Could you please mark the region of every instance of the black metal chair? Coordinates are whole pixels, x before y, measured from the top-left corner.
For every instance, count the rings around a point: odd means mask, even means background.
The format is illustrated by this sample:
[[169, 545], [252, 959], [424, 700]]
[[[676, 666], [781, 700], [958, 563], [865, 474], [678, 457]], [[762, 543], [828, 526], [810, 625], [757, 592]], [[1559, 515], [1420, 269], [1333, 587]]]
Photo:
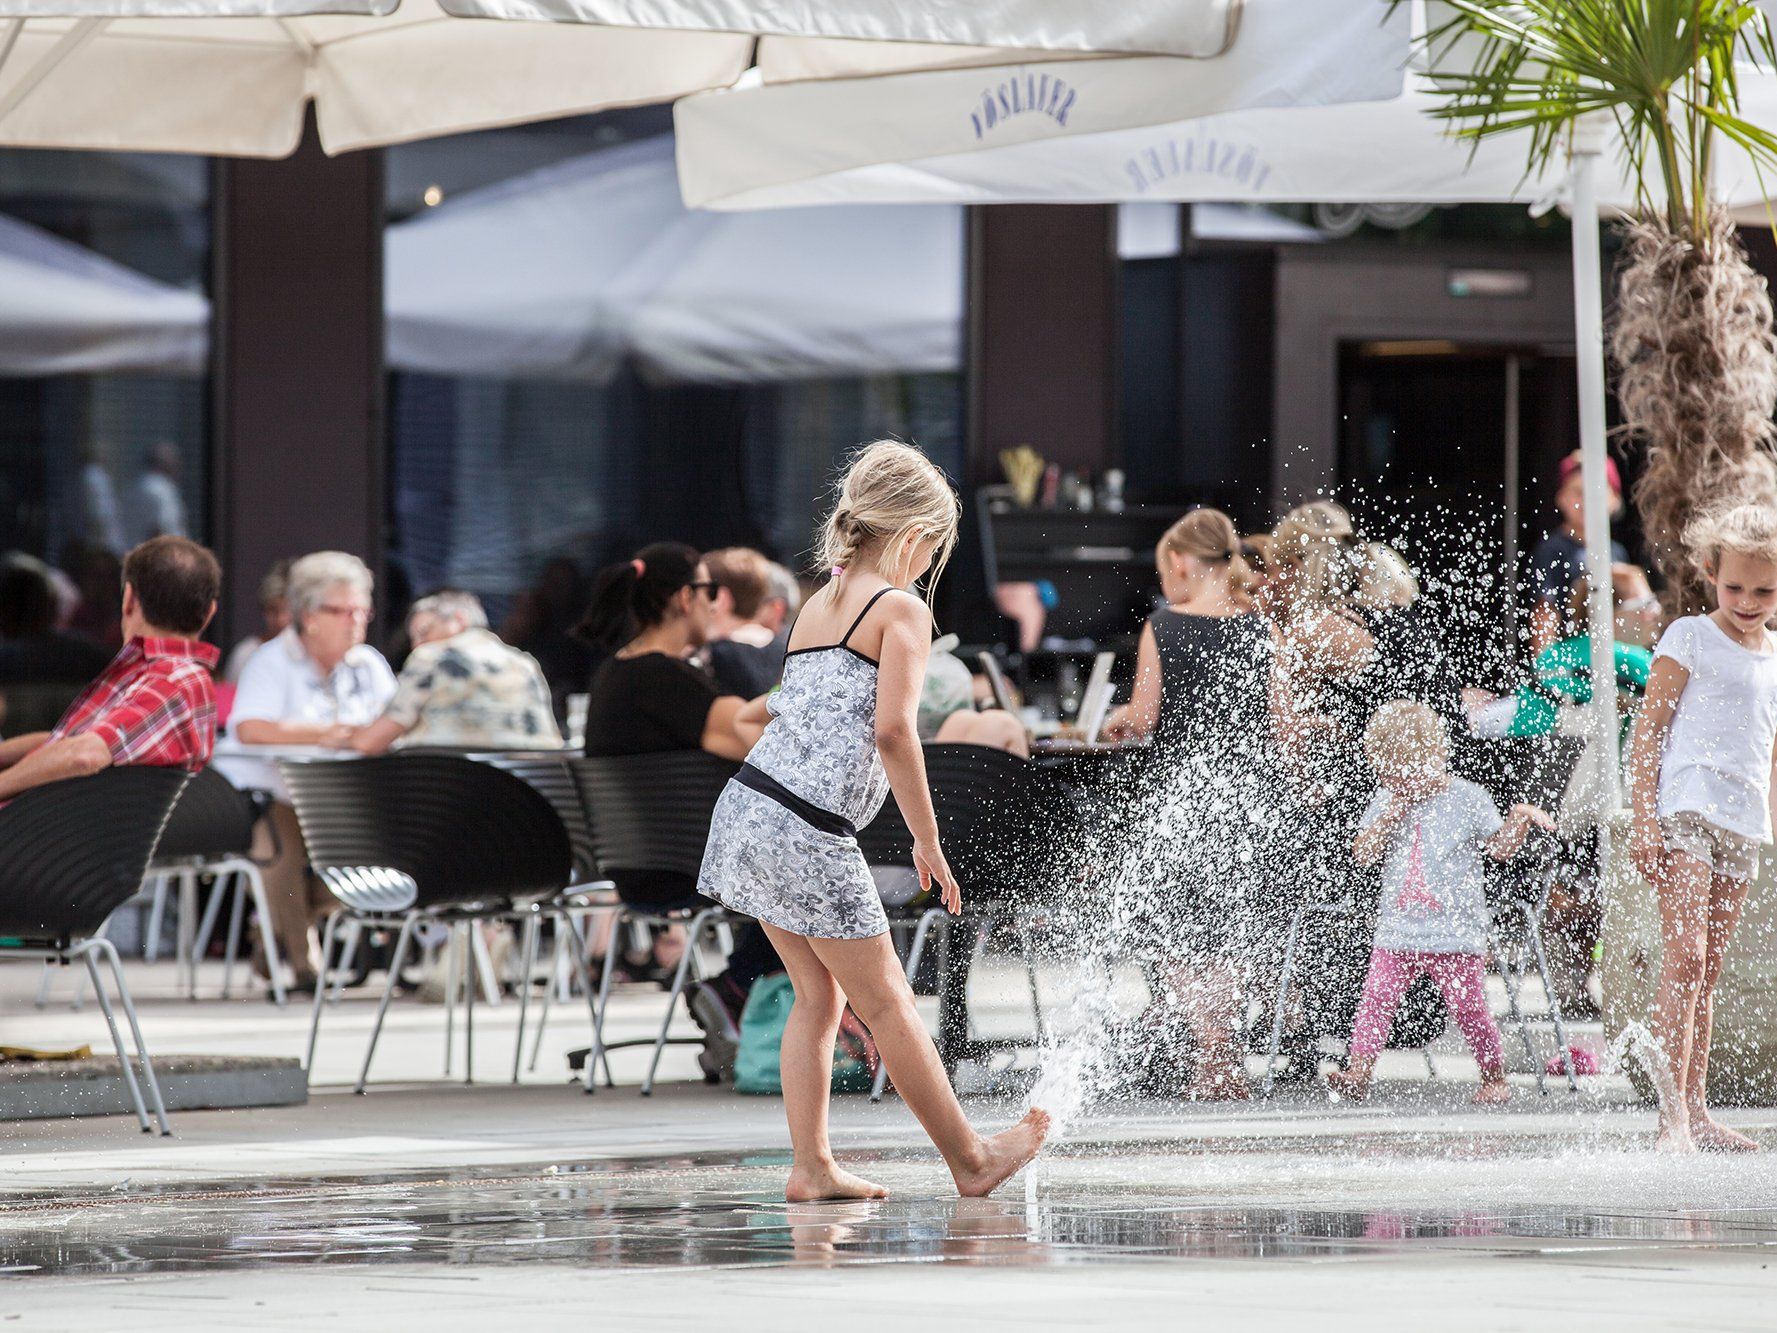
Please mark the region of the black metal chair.
[[169, 1134], [165, 1106], [115, 947], [98, 932], [114, 910], [137, 893], [159, 836], [189, 776], [183, 769], [124, 766], [26, 791], [0, 811], [0, 956], [29, 957], [66, 965], [77, 959], [84, 963], [117, 1052], [122, 1075], [143, 1132], [151, 1132], [150, 1117], [97, 965], [100, 956], [107, 962], [130, 1030], [161, 1134]]
[[[1507, 993], [1509, 1010], [1541, 1093], [1547, 1093], [1544, 1064], [1537, 1059], [1521, 997], [1529, 966], [1534, 962], [1547, 998], [1549, 1018], [1570, 1091], [1578, 1092], [1565, 1022], [1549, 972], [1540, 924], [1559, 864], [1553, 839], [1535, 839], [1510, 864], [1488, 866], [1488, 943]], [[1554, 811], [1583, 751], [1583, 741], [1552, 735], [1458, 744], [1453, 765], [1461, 775], [1483, 787], [1501, 810], [1523, 800]], [[1347, 896], [1336, 900], [1303, 902], [1291, 917], [1272, 1012], [1263, 1088], [1266, 1095], [1272, 1092], [1300, 944], [1311, 917], [1350, 919], [1363, 908]], [[1508, 939], [1520, 946], [1514, 952], [1506, 949]], [[1521, 934], [1507, 935], [1508, 926]]]
[[591, 1011], [596, 995], [586, 968], [585, 941], [576, 915], [597, 908], [615, 908], [614, 886], [599, 873], [591, 827], [571, 765], [579, 761], [579, 756], [559, 750], [527, 752], [466, 751], [467, 757], [513, 774], [540, 792], [562, 820], [572, 851], [572, 878], [558, 898], [528, 905], [516, 916], [521, 935], [518, 996], [519, 1012], [511, 1081], [518, 1084], [528, 1017], [531, 979], [537, 960], [543, 921], [547, 918], [555, 924], [555, 954], [539, 1012], [529, 1067], [536, 1070], [556, 981], [564, 964], [579, 983]]
[[[642, 906], [621, 900], [626, 881], [644, 876], [675, 875], [686, 878], [688, 901], [700, 870], [715, 802], [739, 765], [699, 750], [642, 755], [580, 758], [571, 764], [591, 826], [601, 874], [615, 884], [619, 897], [595, 1007], [593, 1042], [583, 1067], [586, 1091], [594, 1091], [596, 1071], [611, 1049], [646, 1043], [647, 1038], [606, 1044], [603, 1026], [625, 929], [631, 924], [685, 926], [687, 938], [669, 993], [668, 1003], [641, 1092], [650, 1096], [678, 1002], [690, 980], [701, 979], [698, 951], [704, 937], [729, 921], [720, 907], [692, 902], [673, 908]], [[671, 1044], [691, 1044], [699, 1039], [674, 1039]]]
[[[1054, 841], [1032, 836], [1069, 804], [1054, 776], [1031, 762], [990, 747], [961, 744], [929, 744], [924, 747], [925, 764], [944, 852], [963, 892], [963, 920], [981, 941], [994, 927], [1009, 925], [1019, 937], [1039, 1042], [1045, 1027], [1025, 910], [1041, 904], [1048, 894]], [[939, 932], [939, 1048], [947, 1068], [954, 1069], [959, 1061], [1030, 1044], [1018, 1041], [982, 1041], [970, 1035], [966, 992], [975, 946], [960, 960], [951, 949], [954, 918], [939, 905], [891, 913], [892, 922], [914, 926], [905, 968], [910, 984], [918, 973], [933, 931]], [[892, 796], [875, 819], [858, 833], [859, 846], [871, 867], [912, 867], [913, 838]], [[879, 1070], [871, 1096], [879, 1101], [886, 1087], [887, 1070]]]
[[[313, 868], [341, 905], [329, 916], [323, 934], [323, 959], [330, 959], [340, 923], [346, 921], [356, 936], [372, 929], [394, 931], [397, 940], [356, 1090], [362, 1094], [392, 994], [414, 934], [422, 920], [443, 922], [456, 932], [479, 920], [501, 917], [559, 895], [572, 874], [572, 849], [560, 815], [536, 789], [515, 775], [459, 755], [401, 753], [357, 760], [280, 760]], [[465, 1048], [466, 1081], [472, 1081], [474, 985], [466, 987]], [[326, 986], [324, 977], [317, 985], [305, 1067], [311, 1069]], [[454, 1008], [446, 1013], [447, 1064], [453, 1039]], [[455, 976], [447, 978], [447, 995], [453, 992]]]

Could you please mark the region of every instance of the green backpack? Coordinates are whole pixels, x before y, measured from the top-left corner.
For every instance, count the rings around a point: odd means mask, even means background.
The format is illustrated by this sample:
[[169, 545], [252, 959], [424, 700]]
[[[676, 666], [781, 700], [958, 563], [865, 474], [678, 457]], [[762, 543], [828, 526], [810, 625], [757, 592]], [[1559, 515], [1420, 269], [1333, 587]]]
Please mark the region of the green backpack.
[[[733, 1074], [736, 1092], [765, 1095], [781, 1095], [781, 1043], [794, 999], [793, 985], [786, 973], [762, 977], [753, 985], [742, 1014], [739, 1045]], [[838, 1093], [865, 1092], [871, 1090], [879, 1062], [877, 1051], [866, 1029], [848, 1007], [844, 1012], [836, 1040], [831, 1091]]]

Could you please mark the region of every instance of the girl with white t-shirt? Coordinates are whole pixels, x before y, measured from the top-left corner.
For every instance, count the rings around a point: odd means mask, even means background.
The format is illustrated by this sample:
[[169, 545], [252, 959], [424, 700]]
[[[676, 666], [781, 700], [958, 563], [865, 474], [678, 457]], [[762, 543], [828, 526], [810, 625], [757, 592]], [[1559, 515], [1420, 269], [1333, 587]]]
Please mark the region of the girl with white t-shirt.
[[1772, 842], [1770, 800], [1773, 751], [1777, 744], [1777, 640], [1766, 627], [1777, 610], [1777, 504], [1745, 504], [1691, 524], [1684, 536], [1718, 603], [1714, 613], [1675, 620], [1660, 640], [1629, 756], [1635, 824], [1632, 849], [1635, 863], [1657, 890], [1664, 948], [1652, 1024], [1678, 1095], [1661, 1100], [1658, 1150], [1755, 1151], [1755, 1141], [1714, 1121], [1705, 1106], [1714, 989], [1763, 845]]

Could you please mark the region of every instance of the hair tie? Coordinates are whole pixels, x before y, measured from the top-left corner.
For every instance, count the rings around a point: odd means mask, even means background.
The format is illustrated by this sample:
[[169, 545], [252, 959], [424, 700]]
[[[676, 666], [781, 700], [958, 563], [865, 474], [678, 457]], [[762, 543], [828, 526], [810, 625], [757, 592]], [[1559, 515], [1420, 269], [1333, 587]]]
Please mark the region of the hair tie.
[[638, 579], [644, 576], [646, 572], [646, 564], [642, 559], [638, 558], [630, 560], [630, 566], [634, 571]]
[[831, 568], [831, 574], [833, 578], [838, 578], [842, 576], [844, 572], [844, 567], [836, 564]]

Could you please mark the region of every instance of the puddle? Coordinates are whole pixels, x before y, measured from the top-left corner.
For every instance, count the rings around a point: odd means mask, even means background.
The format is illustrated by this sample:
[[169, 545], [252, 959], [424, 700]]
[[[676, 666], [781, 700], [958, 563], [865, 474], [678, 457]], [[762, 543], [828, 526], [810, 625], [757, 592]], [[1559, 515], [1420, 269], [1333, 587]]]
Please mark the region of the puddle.
[[989, 1202], [946, 1199], [937, 1161], [915, 1153], [847, 1160], [896, 1191], [885, 1203], [792, 1206], [777, 1198], [786, 1164], [781, 1156], [665, 1158], [504, 1171], [256, 1183], [200, 1189], [127, 1187], [96, 1196], [18, 1198], [0, 1204], [0, 1274], [90, 1276], [311, 1264], [496, 1265], [539, 1263], [642, 1268], [931, 1263], [1007, 1266], [1152, 1261], [1385, 1258], [1433, 1249], [1514, 1256], [1683, 1246], [1746, 1251], [1777, 1248], [1777, 1160], [1663, 1159], [1597, 1135], [1519, 1137], [1276, 1139], [1199, 1151], [1097, 1151], [1055, 1155]]

